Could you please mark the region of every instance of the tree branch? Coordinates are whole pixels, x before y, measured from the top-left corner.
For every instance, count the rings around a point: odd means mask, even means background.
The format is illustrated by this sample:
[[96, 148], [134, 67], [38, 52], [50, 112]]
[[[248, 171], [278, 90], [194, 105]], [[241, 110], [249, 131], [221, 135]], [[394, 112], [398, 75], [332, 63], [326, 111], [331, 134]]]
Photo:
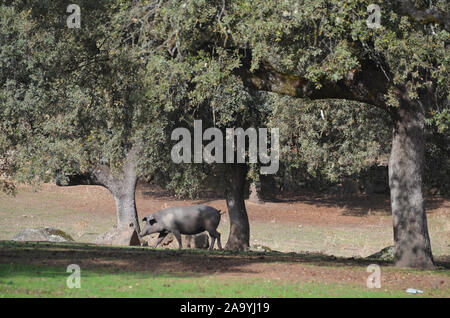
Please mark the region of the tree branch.
[[409, 0], [400, 0], [400, 7], [399, 9], [401, 14], [408, 16], [414, 20], [418, 22], [423, 24], [436, 23], [443, 26], [445, 30], [450, 32], [450, 14], [445, 12], [440, 11], [436, 8], [429, 8], [424, 10], [420, 10], [416, 8], [413, 2]]
[[296, 75], [286, 74], [279, 72], [267, 62], [261, 63], [260, 67], [252, 73], [247, 62], [242, 67], [238, 69], [236, 73], [242, 80], [245, 86], [257, 90], [261, 90], [268, 91], [300, 98], [321, 99], [344, 99], [362, 102], [380, 107], [385, 108], [384, 94], [387, 93], [389, 84], [382, 70], [373, 61], [365, 61], [360, 69], [349, 72], [344, 79], [334, 82], [325, 79], [320, 81], [321, 87], [316, 89], [315, 84], [300, 75]]

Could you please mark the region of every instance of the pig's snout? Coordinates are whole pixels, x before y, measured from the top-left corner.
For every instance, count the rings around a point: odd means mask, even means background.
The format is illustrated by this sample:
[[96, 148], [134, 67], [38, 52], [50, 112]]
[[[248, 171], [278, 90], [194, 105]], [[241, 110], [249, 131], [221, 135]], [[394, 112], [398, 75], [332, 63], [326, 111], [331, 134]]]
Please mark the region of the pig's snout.
[[144, 222], [145, 222], [143, 227], [142, 230], [138, 233], [138, 237], [141, 238], [147, 235], [148, 230], [147, 217], [145, 217], [141, 220]]
[[138, 233], [138, 236], [141, 238], [147, 235], [147, 230], [144, 229]]
[[144, 225], [143, 229], [138, 233], [138, 236], [141, 238], [149, 234], [148, 231], [149, 233], [148, 225]]

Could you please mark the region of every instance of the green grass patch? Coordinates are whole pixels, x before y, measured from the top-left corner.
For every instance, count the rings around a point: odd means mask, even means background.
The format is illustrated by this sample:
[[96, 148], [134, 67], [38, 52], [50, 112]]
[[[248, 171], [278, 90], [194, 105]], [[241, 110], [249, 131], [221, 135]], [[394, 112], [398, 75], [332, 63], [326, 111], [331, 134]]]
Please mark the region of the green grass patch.
[[[41, 266], [0, 264], [0, 297], [179, 297], [183, 298], [200, 297], [330, 297], [412, 297], [403, 291], [389, 291], [381, 289], [369, 289], [346, 284], [308, 283], [285, 283], [272, 280], [243, 278], [245, 279], [216, 277], [183, 277], [175, 275], [125, 272], [114, 273], [107, 270], [101, 271], [82, 269], [80, 282], [81, 288], [68, 288], [66, 283], [70, 273], [66, 273], [66, 268]], [[414, 295], [414, 297], [422, 297], [427, 295]]]

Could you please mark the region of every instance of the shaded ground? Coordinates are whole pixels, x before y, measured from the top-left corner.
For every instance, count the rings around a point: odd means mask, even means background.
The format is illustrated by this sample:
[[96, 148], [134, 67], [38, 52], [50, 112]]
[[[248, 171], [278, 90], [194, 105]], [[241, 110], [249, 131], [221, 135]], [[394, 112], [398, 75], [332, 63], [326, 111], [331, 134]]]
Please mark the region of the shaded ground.
[[[216, 280], [225, 282], [229, 279], [247, 279], [258, 278], [270, 281], [294, 284], [313, 283], [346, 285], [366, 289], [366, 282], [368, 275], [366, 268], [374, 260], [336, 258], [315, 253], [236, 253], [215, 251], [211, 252], [192, 250], [175, 251], [171, 250], [156, 250], [142, 247], [128, 248], [101, 247], [87, 244], [35, 243], [16, 243], [0, 241], [0, 264], [12, 264], [11, 272], [14, 273], [14, 267], [26, 264], [64, 268], [70, 264], [78, 264], [80, 268], [119, 274], [128, 272], [141, 273], [145, 275], [172, 275], [178, 277], [212, 277]], [[381, 282], [383, 291], [400, 291], [409, 288], [414, 288], [426, 291], [426, 296], [450, 296], [450, 263], [439, 261], [440, 271], [416, 271], [396, 269], [386, 262], [377, 262], [381, 267]]]

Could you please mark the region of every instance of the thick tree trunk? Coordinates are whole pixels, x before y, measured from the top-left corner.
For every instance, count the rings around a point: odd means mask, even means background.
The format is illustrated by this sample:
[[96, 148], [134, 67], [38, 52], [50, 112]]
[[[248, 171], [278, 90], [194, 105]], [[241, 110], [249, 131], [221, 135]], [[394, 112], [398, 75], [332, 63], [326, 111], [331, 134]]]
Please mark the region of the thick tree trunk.
[[427, 225], [427, 221], [424, 204], [422, 182], [422, 175], [424, 156], [424, 110], [420, 103], [405, 98], [400, 101], [400, 107], [392, 111], [393, 129], [392, 149], [389, 164], [389, 180], [394, 232], [395, 254], [395, 266], [430, 269], [434, 267], [433, 259]]
[[224, 249], [238, 251], [244, 251], [249, 249], [250, 231], [249, 223], [244, 198], [244, 190], [247, 171], [247, 168], [245, 164], [229, 164], [229, 171], [227, 191], [226, 197], [228, 210], [230, 221], [230, 232], [228, 240]]
[[89, 173], [84, 175], [79, 175], [69, 176], [69, 182], [66, 186], [81, 185], [99, 185], [108, 189], [113, 196], [116, 204], [117, 222], [118, 227], [130, 227], [131, 223], [139, 234], [140, 228], [135, 202], [135, 192], [138, 179], [136, 173], [137, 156], [138, 148], [139, 147], [135, 146], [127, 153], [122, 172], [118, 174], [113, 174], [107, 165], [99, 165]]
[[117, 221], [118, 227], [128, 227], [132, 224], [139, 233], [140, 229], [138, 217], [135, 202], [135, 192], [137, 181], [136, 175], [124, 177], [123, 179], [115, 180], [114, 189], [110, 191], [113, 194], [116, 205], [117, 217]]

